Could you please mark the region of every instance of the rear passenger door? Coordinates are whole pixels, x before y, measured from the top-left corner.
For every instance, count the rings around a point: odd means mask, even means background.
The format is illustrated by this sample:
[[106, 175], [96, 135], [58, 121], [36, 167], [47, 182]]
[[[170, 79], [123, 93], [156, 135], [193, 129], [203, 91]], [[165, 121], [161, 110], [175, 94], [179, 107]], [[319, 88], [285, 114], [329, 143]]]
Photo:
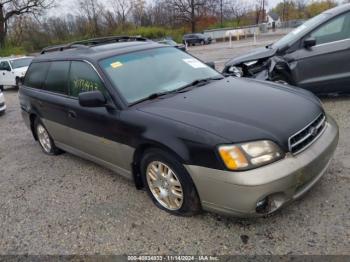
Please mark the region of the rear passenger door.
[[69, 143], [68, 130], [68, 123], [67, 110], [70, 101], [67, 96], [68, 88], [68, 80], [70, 65], [70, 61], [55, 61], [50, 63], [47, 75], [46, 80], [43, 86], [43, 95], [40, 104], [44, 124], [53, 138], [59, 148], [60, 143], [66, 144]]
[[119, 141], [121, 129], [119, 119], [119, 111], [115, 110], [109, 110], [105, 107], [95, 108], [80, 107], [78, 99], [78, 95], [83, 92], [98, 90], [102, 92], [108, 101], [111, 101], [109, 93], [100, 77], [91, 64], [81, 61], [73, 61], [71, 65], [69, 85], [69, 94], [71, 101], [68, 111], [68, 119], [70, 128], [69, 133], [71, 141], [71, 145], [77, 154], [114, 169], [122, 175], [130, 176], [130, 161], [127, 160], [131, 153], [129, 149]]
[[28, 96], [30, 100], [30, 111], [38, 115], [58, 147], [61, 144], [67, 144], [68, 142], [67, 112], [66, 108], [69, 101], [67, 98], [67, 87], [70, 62], [61, 61], [63, 62], [36, 62], [31, 64], [26, 75], [22, 93]]

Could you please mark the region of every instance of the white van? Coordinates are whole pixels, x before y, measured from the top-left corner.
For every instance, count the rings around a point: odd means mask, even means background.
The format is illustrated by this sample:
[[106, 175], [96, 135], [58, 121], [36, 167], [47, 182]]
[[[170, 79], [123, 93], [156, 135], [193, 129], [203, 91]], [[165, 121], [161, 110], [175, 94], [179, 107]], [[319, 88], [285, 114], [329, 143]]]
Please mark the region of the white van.
[[4, 90], [4, 86], [18, 86], [20, 78], [24, 76], [33, 58], [31, 57], [10, 57], [6, 58], [0, 58], [0, 90]]

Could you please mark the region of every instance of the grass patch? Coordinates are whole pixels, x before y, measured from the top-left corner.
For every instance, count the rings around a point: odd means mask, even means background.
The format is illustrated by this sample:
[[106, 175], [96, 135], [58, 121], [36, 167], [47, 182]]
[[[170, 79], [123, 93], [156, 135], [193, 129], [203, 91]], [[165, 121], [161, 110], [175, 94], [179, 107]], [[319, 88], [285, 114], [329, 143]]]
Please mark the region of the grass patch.
[[23, 47], [18, 47], [6, 46], [5, 48], [1, 48], [0, 51], [0, 57], [3, 57], [15, 55], [23, 55], [27, 53]]

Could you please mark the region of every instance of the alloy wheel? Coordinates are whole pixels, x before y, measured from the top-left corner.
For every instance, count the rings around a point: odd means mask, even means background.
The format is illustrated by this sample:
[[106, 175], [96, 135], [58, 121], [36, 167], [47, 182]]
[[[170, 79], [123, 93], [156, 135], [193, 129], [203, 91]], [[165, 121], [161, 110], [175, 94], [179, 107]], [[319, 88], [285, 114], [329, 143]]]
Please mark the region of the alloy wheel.
[[40, 124], [37, 127], [37, 134], [39, 142], [42, 147], [46, 153], [50, 153], [52, 149], [51, 141], [48, 133], [44, 127]]
[[165, 208], [172, 211], [179, 210], [182, 206], [184, 198], [183, 189], [179, 180], [174, 171], [170, 167], [163, 163], [158, 161], [154, 161], [149, 164], [146, 171], [146, 176], [148, 185], [152, 194], [159, 204], [160, 204]]

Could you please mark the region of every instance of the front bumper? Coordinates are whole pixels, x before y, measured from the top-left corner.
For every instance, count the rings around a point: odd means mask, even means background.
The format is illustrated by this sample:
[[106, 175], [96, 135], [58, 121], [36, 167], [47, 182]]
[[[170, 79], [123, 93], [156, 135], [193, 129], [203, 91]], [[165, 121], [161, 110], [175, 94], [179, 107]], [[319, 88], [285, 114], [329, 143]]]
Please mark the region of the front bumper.
[[6, 107], [5, 102], [1, 103], [0, 101], [0, 114], [4, 113], [6, 109]]
[[[335, 121], [328, 115], [327, 125], [323, 134], [305, 151], [295, 156], [288, 154], [284, 159], [269, 165], [249, 171], [241, 172], [234, 172], [217, 170], [196, 166], [186, 166], [196, 186], [204, 210], [206, 210], [231, 216], [246, 217], [266, 215], [274, 212], [290, 202], [301, 197], [315, 185], [325, 173], [337, 146], [339, 137], [339, 130]], [[264, 200], [268, 202], [267, 206], [264, 212], [257, 211], [257, 203], [261, 203]]]

